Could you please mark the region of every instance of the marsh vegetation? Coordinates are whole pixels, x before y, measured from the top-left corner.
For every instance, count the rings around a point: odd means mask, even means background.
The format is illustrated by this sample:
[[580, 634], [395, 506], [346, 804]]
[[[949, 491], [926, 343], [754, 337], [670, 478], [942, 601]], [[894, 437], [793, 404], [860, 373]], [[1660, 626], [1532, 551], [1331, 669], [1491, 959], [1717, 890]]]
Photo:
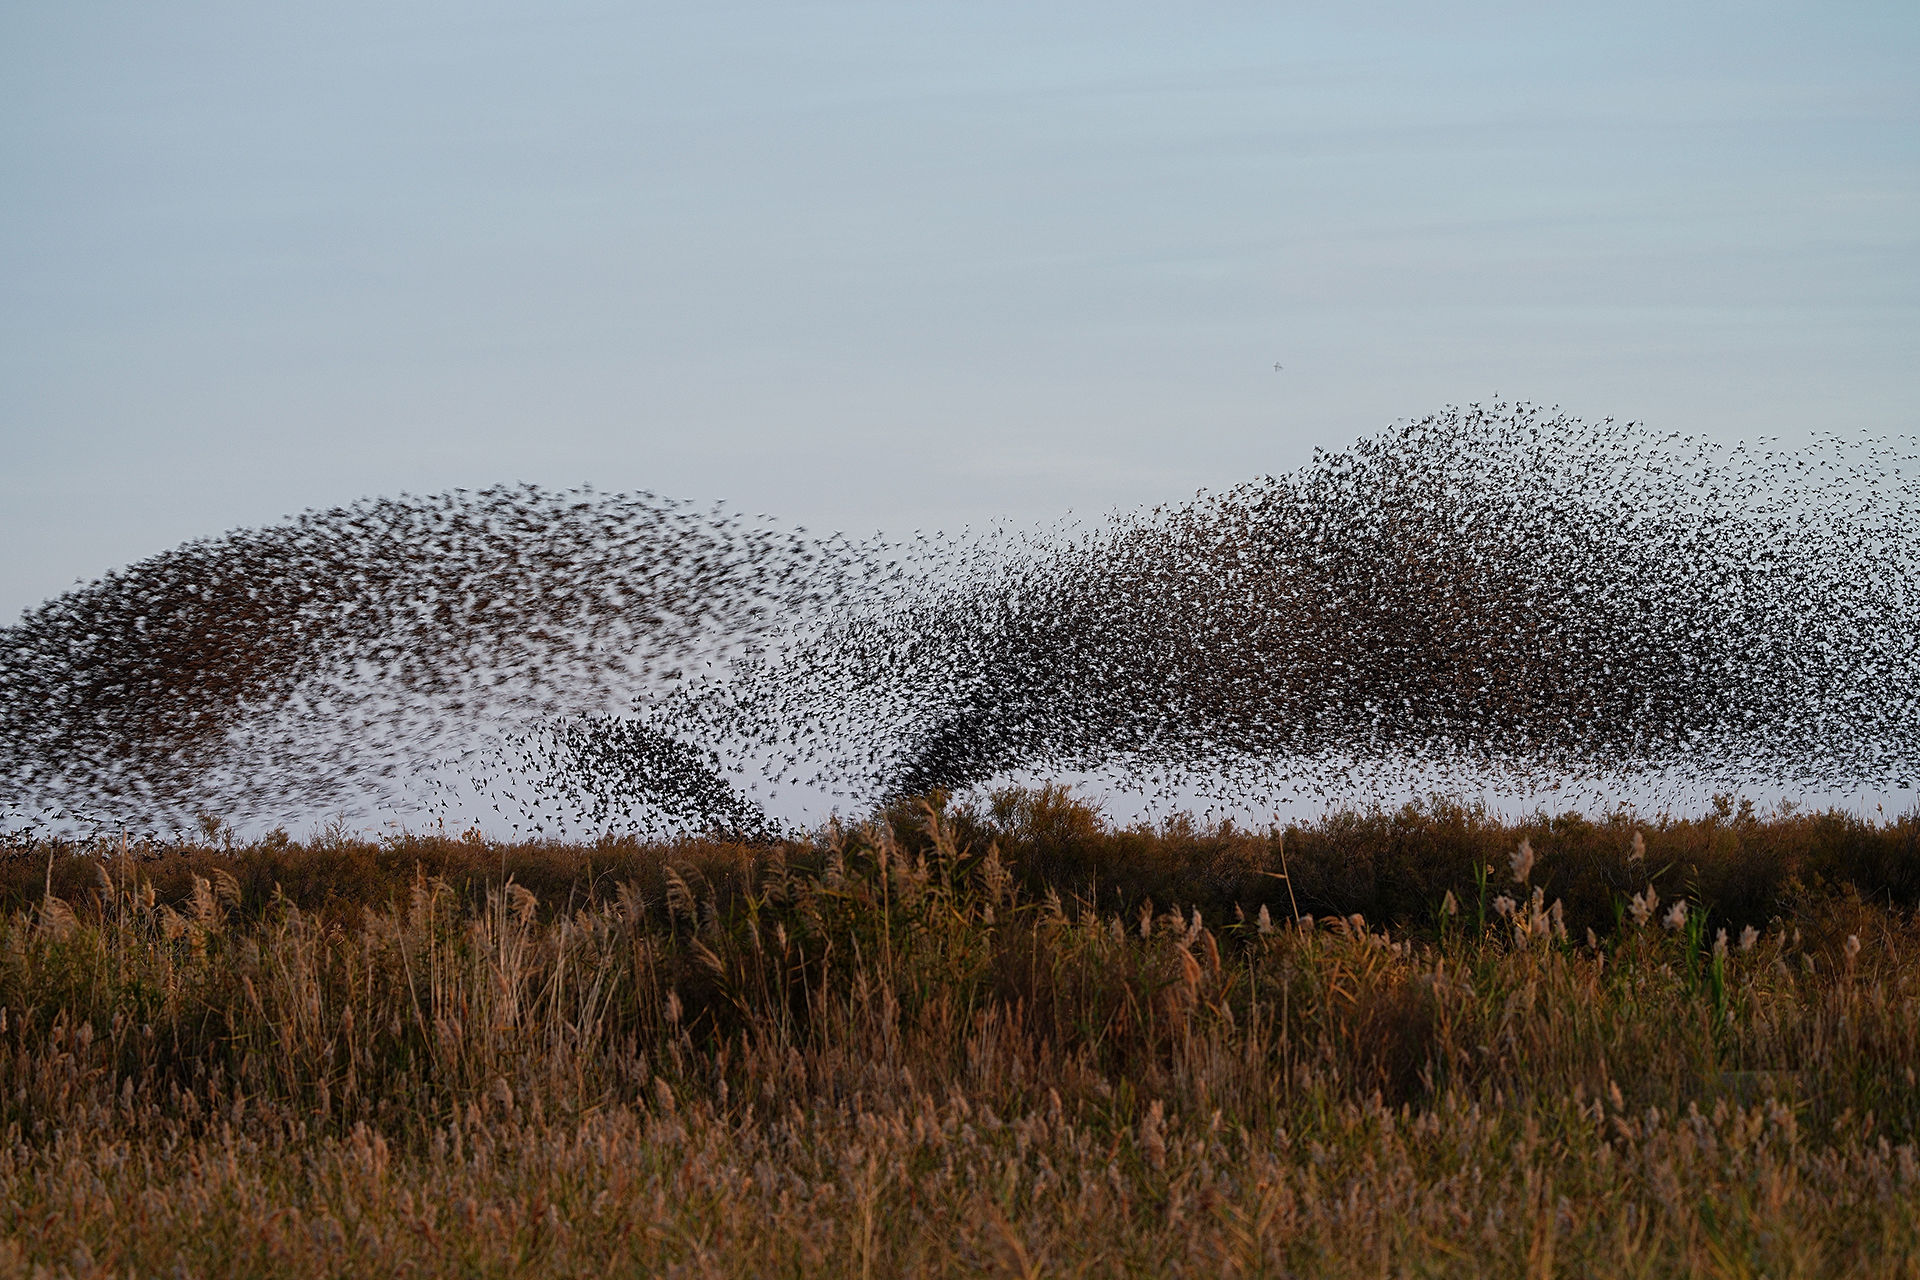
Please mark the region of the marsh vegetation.
[[864, 822], [786, 841], [495, 845], [475, 835], [228, 843], [210, 821], [203, 840], [171, 846], [15, 844], [0, 887], [0, 1271], [25, 1275], [1073, 1275], [1911, 1275], [1920, 1248], [1920, 879], [1913, 822], [1719, 808], [1696, 820], [1547, 818], [1515, 823], [1439, 803], [1260, 832], [1173, 823], [1119, 830], [1059, 789], [1002, 792], [974, 808], [904, 801]]

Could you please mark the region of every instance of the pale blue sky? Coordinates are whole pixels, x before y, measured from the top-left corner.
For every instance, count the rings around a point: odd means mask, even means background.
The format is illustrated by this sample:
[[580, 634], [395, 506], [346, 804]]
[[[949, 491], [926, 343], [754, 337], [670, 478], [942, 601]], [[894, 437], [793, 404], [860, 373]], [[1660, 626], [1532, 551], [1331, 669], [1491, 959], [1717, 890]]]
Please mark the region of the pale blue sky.
[[0, 618], [99, 572], [197, 537], [367, 495], [519, 481], [661, 491], [863, 533], [1100, 513], [1287, 469], [1399, 417], [1502, 394], [1719, 437], [1920, 429], [1920, 6], [1511, 6], [1195, 4], [404, 4], [110, 6], [69, 1], [0, 9]]

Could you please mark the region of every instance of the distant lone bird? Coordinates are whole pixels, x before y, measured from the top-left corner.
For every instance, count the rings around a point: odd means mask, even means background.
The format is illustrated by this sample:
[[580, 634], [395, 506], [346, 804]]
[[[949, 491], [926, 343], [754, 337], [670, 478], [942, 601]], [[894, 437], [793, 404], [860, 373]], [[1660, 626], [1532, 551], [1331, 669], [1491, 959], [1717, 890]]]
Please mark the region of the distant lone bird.
[[1283, 367], [1281, 364], [1276, 362], [1273, 367], [1274, 367], [1275, 371], [1280, 371]]

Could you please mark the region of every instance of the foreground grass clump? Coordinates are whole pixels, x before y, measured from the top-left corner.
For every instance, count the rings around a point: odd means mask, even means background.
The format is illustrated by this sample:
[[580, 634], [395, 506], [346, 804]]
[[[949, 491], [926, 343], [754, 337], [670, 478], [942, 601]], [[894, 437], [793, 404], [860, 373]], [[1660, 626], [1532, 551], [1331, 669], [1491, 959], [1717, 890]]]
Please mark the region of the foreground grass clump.
[[[41, 892], [0, 921], [0, 1272], [85, 1275], [612, 1274], [1920, 1274], [1920, 931], [1904, 901], [1808, 869], [1881, 865], [1872, 827], [1848, 864], [1816, 830], [1782, 866], [1766, 918], [1737, 917], [1671, 875], [1673, 830], [1626, 831], [1616, 860], [1587, 871], [1570, 850], [1605, 846], [1608, 828], [1503, 830], [1467, 814], [1436, 871], [1398, 869], [1409, 818], [1372, 861], [1413, 904], [1395, 927], [1335, 911], [1338, 864], [1296, 830], [1283, 882], [1266, 863], [1279, 835], [1108, 832], [1054, 793], [1027, 793], [983, 813], [899, 812], [809, 844], [577, 850], [598, 869], [554, 895], [420, 847], [403, 889], [366, 904], [261, 891], [243, 859], [203, 850], [41, 865]], [[1096, 885], [1085, 852], [1102, 840], [1119, 849]], [[1406, 879], [1417, 871], [1445, 884], [1425, 903]], [[1295, 923], [1288, 885], [1322, 916]], [[187, 866], [180, 894], [155, 883]]]

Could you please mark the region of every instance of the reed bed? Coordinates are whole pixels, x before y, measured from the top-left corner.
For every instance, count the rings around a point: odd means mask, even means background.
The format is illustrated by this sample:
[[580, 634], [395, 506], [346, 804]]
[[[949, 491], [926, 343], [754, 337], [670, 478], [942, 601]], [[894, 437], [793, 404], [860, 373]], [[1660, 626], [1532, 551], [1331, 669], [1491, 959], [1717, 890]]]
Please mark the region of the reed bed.
[[[545, 850], [546, 866], [582, 865], [575, 881], [518, 878], [541, 851], [456, 842], [364, 848], [340, 838], [304, 854], [375, 867], [385, 900], [258, 884], [260, 868], [300, 848], [56, 851], [40, 881], [0, 918], [0, 1272], [23, 1275], [1404, 1275], [1920, 1275], [1920, 929], [1900, 885], [1911, 826], [1721, 813], [1695, 824], [1504, 827], [1476, 814], [1375, 815], [1375, 858], [1354, 872], [1352, 823], [1309, 832], [1112, 831], [1057, 792], [1009, 793], [980, 811], [907, 806], [806, 842]], [[1762, 914], [1742, 918], [1703, 891], [1718, 837], [1779, 850]], [[1384, 884], [1414, 906], [1372, 918], [1328, 905]], [[1414, 858], [1416, 831], [1462, 864]], [[413, 853], [404, 882], [379, 869]]]

